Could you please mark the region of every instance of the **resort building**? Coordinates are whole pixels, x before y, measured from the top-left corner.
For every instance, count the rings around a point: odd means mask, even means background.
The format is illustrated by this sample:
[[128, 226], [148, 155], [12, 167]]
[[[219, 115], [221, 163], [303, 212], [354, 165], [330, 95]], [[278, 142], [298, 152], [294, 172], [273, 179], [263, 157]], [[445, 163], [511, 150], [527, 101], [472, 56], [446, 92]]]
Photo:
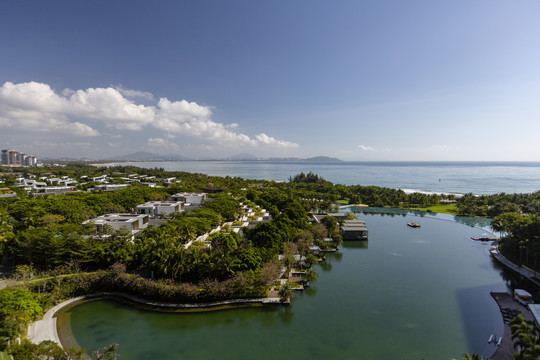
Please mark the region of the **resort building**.
[[201, 205], [203, 201], [207, 200], [207, 198], [208, 198], [206, 193], [191, 193], [185, 192], [183, 193], [178, 193], [174, 195], [171, 196], [171, 201], [178, 201], [189, 204], [194, 205]]
[[95, 191], [114, 191], [127, 188], [131, 186], [132, 185], [126, 184], [104, 184], [102, 185], [96, 185], [92, 188], [87, 189], [88, 192]]
[[82, 222], [83, 227], [89, 226], [91, 224], [95, 224], [97, 232], [102, 233], [107, 226], [115, 230], [126, 230], [130, 232], [132, 236], [132, 240], [147, 227], [150, 219], [150, 216], [146, 214], [120, 214], [117, 213], [113, 214], [107, 214]]
[[1, 165], [10, 165], [31, 166], [37, 166], [37, 160], [35, 156], [25, 154], [15, 150], [3, 149], [1, 155]]
[[177, 201], [151, 201], [144, 204], [138, 205], [136, 209], [137, 214], [146, 214], [152, 217], [166, 216], [171, 214], [175, 212], [179, 212], [183, 211], [184, 207], [184, 203]]
[[368, 240], [368, 231], [365, 222], [361, 220], [345, 220], [341, 228], [341, 233], [343, 237], [343, 240]]
[[47, 187], [35, 187], [32, 192], [35, 195], [62, 195], [67, 193], [79, 191], [74, 187], [72, 186], [49, 186]]
[[0, 198], [16, 198], [17, 196], [17, 194], [12, 192], [10, 188], [0, 188]]

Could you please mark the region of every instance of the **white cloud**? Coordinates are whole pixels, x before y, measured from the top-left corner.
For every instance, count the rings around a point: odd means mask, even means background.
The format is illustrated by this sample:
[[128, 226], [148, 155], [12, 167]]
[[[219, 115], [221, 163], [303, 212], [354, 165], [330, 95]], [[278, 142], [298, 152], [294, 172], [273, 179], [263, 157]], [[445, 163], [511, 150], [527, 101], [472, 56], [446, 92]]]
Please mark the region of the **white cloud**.
[[125, 98], [116, 89], [110, 88], [90, 88], [86, 90], [77, 90], [74, 94], [69, 97], [70, 111], [70, 115], [104, 121], [108, 127], [114, 128], [118, 130], [140, 130], [145, 126], [151, 124], [154, 118], [154, 108], [135, 104], [131, 101]]
[[148, 145], [152, 147], [174, 148], [178, 148], [178, 145], [174, 143], [171, 143], [169, 140], [161, 138], [149, 138], [147, 142]]
[[49, 85], [33, 82], [17, 84], [6, 82], [0, 89], [0, 126], [7, 128], [14, 128], [26, 131], [51, 132], [57, 131], [78, 136], [95, 136], [99, 134], [96, 130], [85, 124], [78, 122], [69, 122], [69, 115], [70, 103], [66, 98], [58, 95], [51, 89]]
[[[109, 129], [139, 131], [151, 127], [165, 131], [169, 139], [178, 136], [196, 139], [201, 142], [209, 142], [227, 146], [245, 146], [256, 147], [260, 145], [277, 148], [298, 148], [298, 144], [283, 140], [279, 140], [262, 133], [253, 138], [237, 131], [238, 123], [232, 123], [227, 125], [213, 121], [211, 108], [184, 100], [172, 101], [161, 97], [155, 106], [148, 106], [136, 103], [128, 98], [141, 97], [149, 100], [153, 99], [152, 94], [135, 90], [125, 89], [120, 86], [116, 88], [91, 88], [84, 90], [76, 90], [66, 89], [58, 94], [47, 84], [32, 82], [16, 84], [7, 81], [0, 88], [0, 126], [27, 131], [52, 132], [66, 133], [77, 136], [98, 136], [99, 132], [85, 122], [89, 120], [95, 124], [101, 123]], [[150, 138], [150, 143], [156, 145], [160, 138]], [[112, 137], [116, 134], [105, 134]]]
[[284, 148], [298, 148], [299, 146], [298, 144], [286, 141], [276, 139], [263, 133], [261, 133], [255, 137], [259, 143], [266, 145], [276, 145], [277, 147]]
[[64, 148], [68, 149], [77, 148], [90, 148], [94, 145], [88, 142], [56, 142], [40, 141], [36, 141], [31, 144], [24, 144], [20, 146], [23, 147], [36, 147], [59, 148]]
[[86, 125], [79, 122], [64, 124], [58, 126], [54, 128], [54, 131], [79, 136], [95, 136], [99, 135], [99, 132]]
[[360, 144], [362, 145], [358, 145], [357, 148], [363, 151], [374, 151], [376, 150], [372, 147], [367, 145]]
[[153, 100], [154, 98], [153, 94], [152, 94], [148, 92], [137, 91], [139, 90], [126, 89], [121, 85], [118, 86], [114, 88], [121, 93], [123, 95], [129, 98], [143, 98], [149, 100]]

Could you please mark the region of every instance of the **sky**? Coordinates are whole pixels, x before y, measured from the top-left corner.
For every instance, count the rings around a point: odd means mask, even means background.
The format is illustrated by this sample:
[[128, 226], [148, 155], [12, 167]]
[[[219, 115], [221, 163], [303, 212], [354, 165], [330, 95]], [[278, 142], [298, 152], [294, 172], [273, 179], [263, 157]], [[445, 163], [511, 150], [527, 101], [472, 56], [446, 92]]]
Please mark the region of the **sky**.
[[222, 158], [245, 152], [260, 158], [330, 156], [346, 160], [381, 161], [540, 161], [540, 0], [462, 0], [444, 1], [422, 0], [327, 0], [225, 1], [221, 0], [175, 1], [99, 0], [31, 1], [0, 1], [0, 146], [38, 156], [102, 159], [142, 151], [160, 154], [177, 154], [192, 158]]

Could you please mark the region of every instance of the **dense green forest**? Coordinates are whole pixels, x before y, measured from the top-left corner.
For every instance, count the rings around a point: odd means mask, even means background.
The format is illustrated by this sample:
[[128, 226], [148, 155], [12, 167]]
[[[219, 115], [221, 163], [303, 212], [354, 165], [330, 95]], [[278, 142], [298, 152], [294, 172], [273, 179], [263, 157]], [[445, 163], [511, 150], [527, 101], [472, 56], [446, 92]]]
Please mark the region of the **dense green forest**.
[[[310, 222], [309, 212], [320, 213], [334, 210], [336, 203], [410, 208], [431, 206], [441, 203], [455, 203], [456, 215], [494, 217], [493, 229], [505, 234], [500, 247], [514, 261], [535, 267], [540, 249], [540, 192], [529, 194], [498, 194], [487, 196], [464, 195], [408, 194], [401, 190], [371, 186], [334, 184], [312, 173], [292, 175], [288, 182], [251, 180], [234, 177], [218, 177], [182, 172], [167, 172], [162, 169], [144, 169], [131, 166], [99, 167], [73, 164], [61, 167], [29, 168], [0, 168], [1, 187], [8, 187], [17, 194], [17, 198], [0, 198], [0, 252], [4, 271], [14, 270], [13, 276], [25, 285], [0, 291], [0, 336], [12, 337], [22, 333], [26, 324], [42, 315], [44, 310], [66, 298], [99, 291], [112, 290], [135, 294], [145, 298], [176, 302], [196, 302], [235, 298], [266, 296], [269, 287], [279, 275], [281, 267], [294, 265], [293, 254], [300, 254], [306, 259], [307, 267], [318, 260], [307, 250], [311, 244], [323, 249], [341, 243], [337, 220], [331, 217], [323, 218], [321, 224]], [[175, 193], [199, 191], [203, 188], [217, 190], [201, 207], [173, 214], [158, 226], [150, 226], [134, 240], [127, 232], [107, 229], [106, 236], [96, 236], [95, 227], [81, 225], [83, 221], [108, 213], [129, 213], [138, 205], [151, 200], [165, 200]], [[78, 180], [78, 191], [63, 195], [35, 196], [16, 186], [18, 178], [64, 176]], [[226, 222], [238, 222], [244, 211], [242, 204], [258, 209], [265, 208], [271, 214], [271, 221], [243, 228], [243, 237], [227, 229], [213, 233], [207, 240], [210, 246], [193, 240]], [[175, 178], [175, 182], [162, 187], [147, 187], [135, 181], [128, 188], [110, 192], [86, 192], [98, 182], [87, 181], [93, 177], [106, 175], [115, 183], [125, 183], [126, 176], [132, 174], [159, 179]], [[329, 236], [335, 240], [331, 246], [323, 240]]]

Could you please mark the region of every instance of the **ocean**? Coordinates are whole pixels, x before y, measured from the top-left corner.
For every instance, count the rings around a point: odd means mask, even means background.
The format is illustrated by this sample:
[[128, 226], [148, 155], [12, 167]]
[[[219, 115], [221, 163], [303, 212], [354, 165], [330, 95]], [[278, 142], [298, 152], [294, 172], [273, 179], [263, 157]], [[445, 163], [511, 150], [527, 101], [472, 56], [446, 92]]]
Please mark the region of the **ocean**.
[[226, 176], [279, 181], [288, 181], [290, 177], [302, 172], [312, 172], [335, 184], [370, 186], [371, 185], [399, 189], [410, 192], [461, 194], [470, 193], [479, 195], [501, 193], [532, 193], [540, 190], [540, 162], [350, 162], [264, 161], [181, 161], [177, 162], [132, 162], [126, 164], [147, 168], [162, 168], [168, 171], [183, 171], [195, 173], [202, 173], [214, 176]]

